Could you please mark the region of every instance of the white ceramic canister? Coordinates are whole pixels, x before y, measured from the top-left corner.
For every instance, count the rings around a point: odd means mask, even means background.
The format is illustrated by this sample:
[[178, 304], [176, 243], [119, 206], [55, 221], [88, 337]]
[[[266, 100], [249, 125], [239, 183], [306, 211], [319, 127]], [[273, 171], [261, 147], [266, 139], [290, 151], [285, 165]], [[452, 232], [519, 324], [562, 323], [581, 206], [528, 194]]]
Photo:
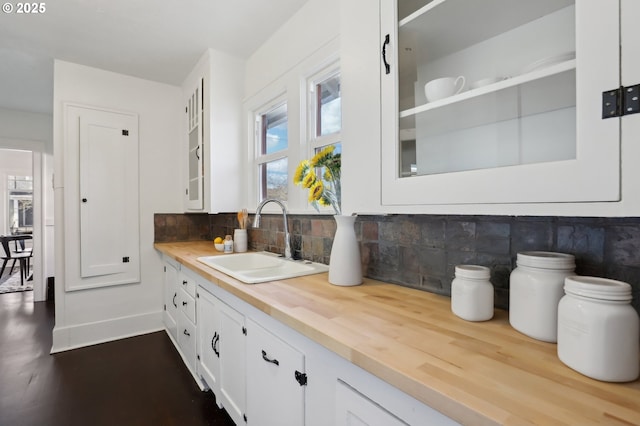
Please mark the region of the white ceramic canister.
[[239, 253], [248, 251], [248, 238], [246, 229], [235, 229], [233, 238], [234, 242], [234, 246], [233, 247], [234, 251]]
[[451, 295], [451, 309], [453, 313], [459, 317], [468, 321], [485, 321], [491, 319], [494, 313], [494, 288], [490, 281], [490, 269], [484, 266], [472, 265], [459, 265], [455, 267], [455, 277], [452, 282]]
[[518, 331], [535, 339], [550, 342], [557, 342], [557, 323], [558, 303], [564, 295], [563, 285], [565, 277], [574, 275], [575, 265], [575, 259], [573, 255], [561, 253], [538, 251], [517, 253], [517, 266], [510, 275], [510, 286], [509, 321], [512, 327]]
[[625, 382], [637, 379], [640, 373], [640, 322], [637, 312], [630, 304], [632, 297], [631, 286], [627, 283], [603, 278], [575, 276], [566, 278], [564, 288], [566, 294], [559, 303], [558, 336], [557, 354], [560, 360], [566, 365], [582, 374], [598, 380], [610, 382]]

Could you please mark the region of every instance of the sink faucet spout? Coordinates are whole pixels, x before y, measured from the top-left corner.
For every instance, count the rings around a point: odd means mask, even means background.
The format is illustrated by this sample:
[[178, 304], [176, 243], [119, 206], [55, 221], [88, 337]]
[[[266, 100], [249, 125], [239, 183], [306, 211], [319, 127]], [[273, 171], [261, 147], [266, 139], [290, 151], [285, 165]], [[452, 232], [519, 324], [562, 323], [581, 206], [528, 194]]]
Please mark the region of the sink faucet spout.
[[273, 198], [269, 198], [262, 201], [257, 207], [253, 225], [256, 229], [260, 227], [261, 215], [263, 207], [267, 204], [271, 202], [278, 204], [281, 207], [283, 216], [285, 237], [284, 235], [285, 245], [285, 251], [284, 256], [287, 260], [292, 258], [291, 250], [290, 233], [289, 235], [287, 216], [286, 207], [283, 202], [277, 199]]

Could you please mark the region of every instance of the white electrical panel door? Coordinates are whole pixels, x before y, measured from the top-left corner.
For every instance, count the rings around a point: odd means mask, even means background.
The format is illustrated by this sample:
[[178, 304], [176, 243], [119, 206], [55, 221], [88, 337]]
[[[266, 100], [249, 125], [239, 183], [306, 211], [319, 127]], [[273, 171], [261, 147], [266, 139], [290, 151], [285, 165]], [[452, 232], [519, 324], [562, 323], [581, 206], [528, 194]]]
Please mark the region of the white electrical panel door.
[[138, 118], [136, 114], [67, 105], [66, 109], [65, 148], [65, 237], [66, 289], [70, 290], [136, 282], [140, 281], [139, 250], [139, 209]]

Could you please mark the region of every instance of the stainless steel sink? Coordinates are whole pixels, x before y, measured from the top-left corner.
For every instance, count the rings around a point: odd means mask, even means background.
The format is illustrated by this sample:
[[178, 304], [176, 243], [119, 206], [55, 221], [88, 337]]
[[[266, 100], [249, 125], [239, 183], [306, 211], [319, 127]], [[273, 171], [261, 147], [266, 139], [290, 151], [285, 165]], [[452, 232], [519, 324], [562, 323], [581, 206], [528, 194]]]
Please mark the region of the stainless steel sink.
[[196, 259], [204, 264], [233, 277], [245, 283], [251, 284], [290, 278], [307, 275], [317, 274], [328, 271], [329, 267], [323, 264], [301, 260], [288, 260], [276, 254], [265, 252], [250, 252], [245, 253], [200, 257]]

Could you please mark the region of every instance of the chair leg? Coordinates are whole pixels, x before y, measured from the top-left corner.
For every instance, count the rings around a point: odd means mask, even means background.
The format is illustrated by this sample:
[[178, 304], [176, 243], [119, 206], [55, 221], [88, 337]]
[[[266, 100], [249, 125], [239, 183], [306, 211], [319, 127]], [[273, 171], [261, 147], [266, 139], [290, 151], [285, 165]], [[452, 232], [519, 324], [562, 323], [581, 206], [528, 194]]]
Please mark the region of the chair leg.
[[0, 278], [1, 278], [3, 274], [6, 267], [7, 263], [9, 259], [4, 259], [2, 267], [0, 271]]
[[13, 273], [13, 272], [17, 258], [16, 260], [14, 257], [12, 265], [10, 269], [9, 275], [12, 275]]
[[26, 263], [24, 258], [19, 260], [20, 274], [21, 282], [21, 286], [24, 286], [24, 272], [25, 271], [24, 267]]

